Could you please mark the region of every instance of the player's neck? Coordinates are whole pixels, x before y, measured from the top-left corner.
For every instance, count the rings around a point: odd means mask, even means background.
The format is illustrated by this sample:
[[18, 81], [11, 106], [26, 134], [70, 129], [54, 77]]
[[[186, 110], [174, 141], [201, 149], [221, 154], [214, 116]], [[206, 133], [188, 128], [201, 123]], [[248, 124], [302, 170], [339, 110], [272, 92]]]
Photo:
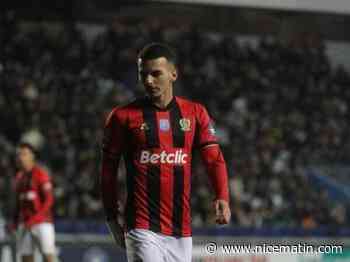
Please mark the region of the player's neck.
[[22, 167], [23, 171], [26, 172], [31, 172], [35, 165], [35, 163], [29, 163], [31, 164], [27, 164], [27, 165]]
[[159, 97], [154, 99], [152, 102], [153, 104], [159, 108], [165, 108], [169, 105], [173, 98], [173, 93], [171, 88], [169, 91], [163, 94]]

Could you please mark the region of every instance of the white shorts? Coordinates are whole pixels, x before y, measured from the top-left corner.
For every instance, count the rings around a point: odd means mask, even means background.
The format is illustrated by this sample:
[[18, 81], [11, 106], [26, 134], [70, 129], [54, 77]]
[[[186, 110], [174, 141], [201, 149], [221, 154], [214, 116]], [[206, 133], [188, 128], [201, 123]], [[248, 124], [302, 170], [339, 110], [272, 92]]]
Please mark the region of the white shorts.
[[17, 246], [17, 250], [20, 255], [30, 255], [34, 254], [35, 248], [38, 248], [41, 253], [47, 255], [51, 254], [55, 254], [55, 236], [54, 225], [51, 223], [43, 223], [35, 225], [30, 229], [26, 229], [22, 226], [18, 229]]
[[175, 237], [153, 232], [149, 230], [143, 229], [133, 229], [128, 232], [126, 236], [126, 246], [127, 256], [128, 262], [191, 262], [192, 256], [192, 237]]

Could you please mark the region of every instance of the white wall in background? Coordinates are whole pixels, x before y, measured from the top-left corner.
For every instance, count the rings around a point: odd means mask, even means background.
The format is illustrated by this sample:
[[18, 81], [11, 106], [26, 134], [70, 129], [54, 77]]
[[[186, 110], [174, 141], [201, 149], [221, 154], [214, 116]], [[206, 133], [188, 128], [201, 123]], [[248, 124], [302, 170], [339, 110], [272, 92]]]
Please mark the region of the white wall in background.
[[[258, 8], [279, 9], [288, 10], [309, 11], [320, 12], [341, 13], [345, 14], [350, 12], [350, 0], [159, 0], [165, 2], [178, 2], [192, 4], [210, 4], [217, 5], [236, 6]], [[156, 0], [149, 0], [154, 1]]]

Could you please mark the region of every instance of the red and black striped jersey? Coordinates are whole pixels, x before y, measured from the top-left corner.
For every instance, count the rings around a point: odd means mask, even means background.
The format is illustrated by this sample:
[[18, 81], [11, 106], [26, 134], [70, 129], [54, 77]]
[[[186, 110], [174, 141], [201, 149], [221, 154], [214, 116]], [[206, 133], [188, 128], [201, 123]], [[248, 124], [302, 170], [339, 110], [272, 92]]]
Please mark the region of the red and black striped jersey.
[[[161, 109], [152, 104], [148, 97], [136, 100], [126, 106], [114, 108], [106, 120], [103, 144], [103, 152], [112, 158], [118, 159], [122, 155], [125, 162], [127, 174], [127, 187], [128, 195], [126, 205], [125, 219], [128, 229], [137, 228], [147, 229], [168, 235], [181, 236], [191, 236], [191, 214], [190, 203], [192, 150], [211, 144], [217, 144], [217, 139], [212, 122], [205, 108], [200, 104], [175, 96], [166, 108]], [[223, 190], [221, 198], [228, 199], [227, 191]]]

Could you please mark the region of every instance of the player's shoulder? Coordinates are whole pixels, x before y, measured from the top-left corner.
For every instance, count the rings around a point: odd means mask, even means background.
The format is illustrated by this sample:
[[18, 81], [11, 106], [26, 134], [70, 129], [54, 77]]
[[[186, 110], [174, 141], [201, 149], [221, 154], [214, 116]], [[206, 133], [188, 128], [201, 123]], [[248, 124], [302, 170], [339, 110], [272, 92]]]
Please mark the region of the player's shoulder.
[[41, 165], [39, 165], [37, 164], [33, 169], [33, 175], [40, 179], [47, 178], [49, 178], [49, 172], [47, 168]]
[[113, 118], [119, 122], [123, 122], [128, 119], [130, 113], [134, 112], [132, 111], [140, 110], [145, 103], [145, 98], [141, 97], [142, 98], [135, 98], [134, 100], [126, 102], [125, 104], [116, 106], [110, 111], [106, 119], [106, 123], [109, 123]]
[[198, 113], [199, 112], [204, 111], [202, 110], [206, 111], [205, 106], [199, 101], [192, 99], [185, 98], [183, 97], [177, 96], [176, 99], [180, 106], [183, 106], [193, 110], [193, 111]]

